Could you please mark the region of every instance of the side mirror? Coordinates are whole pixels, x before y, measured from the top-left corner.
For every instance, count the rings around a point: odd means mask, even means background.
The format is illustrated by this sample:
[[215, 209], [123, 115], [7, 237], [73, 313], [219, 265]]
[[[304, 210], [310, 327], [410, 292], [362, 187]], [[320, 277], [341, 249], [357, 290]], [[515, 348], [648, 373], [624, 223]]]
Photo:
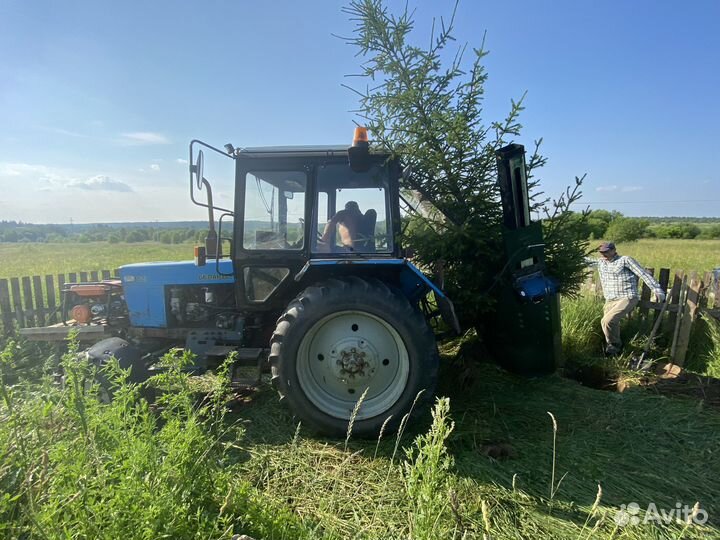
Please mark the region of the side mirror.
[[196, 162], [194, 166], [194, 171], [196, 175], [196, 184], [198, 189], [201, 190], [202, 188], [203, 178], [204, 156], [203, 152], [204, 151], [200, 150], [197, 157]]
[[284, 198], [290, 200], [294, 199], [294, 192], [290, 191], [283, 191], [283, 194]]

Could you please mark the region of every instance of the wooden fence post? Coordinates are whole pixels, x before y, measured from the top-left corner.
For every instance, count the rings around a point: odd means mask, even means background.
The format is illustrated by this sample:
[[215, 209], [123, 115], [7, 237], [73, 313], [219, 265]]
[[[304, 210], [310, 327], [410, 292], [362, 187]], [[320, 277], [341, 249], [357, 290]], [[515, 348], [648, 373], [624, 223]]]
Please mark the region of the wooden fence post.
[[22, 287], [23, 302], [26, 314], [25, 317], [26, 324], [29, 326], [35, 326], [35, 320], [33, 316], [33, 299], [32, 294], [31, 281], [30, 277], [21, 277]]
[[706, 272], [703, 274], [700, 291], [699, 305], [699, 309], [704, 310], [708, 308], [709, 302], [709, 296], [710, 288], [712, 284], [712, 272]]
[[10, 291], [8, 281], [7, 279], [0, 279], [0, 311], [2, 318], [4, 335], [9, 335], [13, 329], [13, 318], [12, 307], [10, 299]]
[[[639, 308], [639, 313], [644, 320], [647, 317], [648, 311], [647, 303], [649, 300], [651, 292], [648, 286], [643, 281], [642, 284], [640, 299]], [[646, 270], [652, 277], [654, 274], [654, 268], [646, 268]]]
[[47, 295], [48, 311], [48, 324], [54, 324], [58, 322], [57, 318], [56, 305], [56, 289], [55, 291], [53, 276], [51, 275], [45, 275], [45, 282]]
[[11, 278], [10, 281], [13, 300], [13, 308], [15, 312], [15, 317], [17, 321], [20, 328], [23, 328], [25, 325], [25, 320], [24, 313], [22, 305], [22, 298], [20, 290], [19, 278]]
[[686, 355], [689, 343], [690, 334], [693, 323], [696, 317], [700, 296], [701, 281], [696, 272], [693, 272], [687, 282], [685, 303], [677, 334], [677, 341], [674, 347], [671, 356], [671, 360], [673, 364], [680, 366], [684, 365]]
[[674, 340], [674, 335], [677, 321], [679, 314], [682, 310], [682, 306], [680, 302], [680, 295], [683, 283], [684, 275], [684, 271], [676, 271], [671, 289], [667, 292], [670, 296], [670, 302], [669, 306], [677, 306], [677, 311], [674, 310], [669, 313], [663, 327], [663, 332], [673, 332], [673, 342]]
[[40, 276], [33, 276], [32, 279], [33, 284], [35, 312], [36, 318], [39, 326], [45, 326], [45, 318], [44, 297], [43, 293], [41, 280]]

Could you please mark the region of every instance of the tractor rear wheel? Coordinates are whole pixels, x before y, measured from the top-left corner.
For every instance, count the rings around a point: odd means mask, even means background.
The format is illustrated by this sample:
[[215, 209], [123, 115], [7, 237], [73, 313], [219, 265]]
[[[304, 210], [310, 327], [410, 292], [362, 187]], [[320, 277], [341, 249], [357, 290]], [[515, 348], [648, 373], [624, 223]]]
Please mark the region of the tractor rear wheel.
[[292, 301], [279, 319], [271, 341], [271, 363], [274, 383], [282, 398], [305, 425], [316, 431], [332, 435], [345, 434], [357, 403], [364, 396], [353, 422], [353, 434], [363, 437], [376, 437], [383, 427], [387, 433], [396, 430], [405, 414], [418, 415], [429, 403], [435, 390], [439, 361], [435, 339], [422, 314], [398, 291], [375, 279], [346, 278], [329, 280], [306, 289]]

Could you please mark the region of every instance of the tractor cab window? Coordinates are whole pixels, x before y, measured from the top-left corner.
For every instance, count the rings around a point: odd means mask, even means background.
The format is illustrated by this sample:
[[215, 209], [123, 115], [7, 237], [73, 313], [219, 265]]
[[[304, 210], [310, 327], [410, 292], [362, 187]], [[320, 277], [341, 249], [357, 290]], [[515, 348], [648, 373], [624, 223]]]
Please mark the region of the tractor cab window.
[[306, 173], [301, 171], [250, 171], [245, 176], [244, 222], [243, 248], [247, 250], [300, 250], [304, 246], [303, 223], [305, 207]]
[[359, 173], [353, 172], [347, 164], [330, 164], [320, 168], [318, 172], [318, 189], [313, 222], [313, 251], [317, 253], [375, 253], [392, 251], [392, 233], [390, 226], [387, 168], [382, 165], [376, 165], [366, 172]]

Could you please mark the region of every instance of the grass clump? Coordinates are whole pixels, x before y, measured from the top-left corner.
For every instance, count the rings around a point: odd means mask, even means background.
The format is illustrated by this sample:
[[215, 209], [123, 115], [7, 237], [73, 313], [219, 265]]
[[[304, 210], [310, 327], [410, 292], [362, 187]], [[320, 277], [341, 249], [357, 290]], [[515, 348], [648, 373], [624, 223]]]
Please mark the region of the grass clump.
[[48, 383], [41, 386], [8, 384], [7, 371], [13, 363], [14, 348], [10, 343], [2, 354], [3, 377], [0, 434], [0, 537], [11, 538], [229, 538], [237, 532], [264, 538], [299, 537], [304, 529], [284, 507], [266, 503], [238, 474], [236, 449], [242, 434], [236, 425], [224, 422], [225, 396], [217, 396], [198, 405], [181, 366], [190, 359], [187, 355], [165, 357], [163, 374], [157, 377], [156, 386], [161, 395], [159, 415], [140, 396], [140, 387], [128, 382], [129, 371], [121, 370], [115, 361], [106, 368], [114, 390], [111, 404], [101, 403], [98, 386], [92, 383], [95, 368], [72, 349], [62, 360], [67, 384], [63, 391]]
[[[418, 539], [445, 538], [451, 537], [453, 527], [446, 527], [453, 522], [443, 516], [449, 512], [450, 489], [449, 476], [454, 462], [446, 447], [446, 442], [455, 425], [449, 420], [450, 402], [446, 397], [438, 400], [432, 412], [433, 422], [428, 432], [417, 437], [413, 445], [406, 451], [405, 474], [405, 487], [410, 503], [410, 537]], [[445, 530], [437, 530], [439, 524], [446, 524]]]
[[720, 378], [720, 321], [710, 316], [704, 316], [694, 322], [690, 340], [690, 346], [686, 364], [686, 368], [694, 372], [716, 378]]
[[561, 297], [561, 304], [562, 344], [566, 361], [573, 362], [583, 361], [589, 357], [595, 357], [600, 355], [604, 341], [601, 329], [600, 322], [603, 315], [603, 303], [594, 296], [587, 295], [573, 298]]

